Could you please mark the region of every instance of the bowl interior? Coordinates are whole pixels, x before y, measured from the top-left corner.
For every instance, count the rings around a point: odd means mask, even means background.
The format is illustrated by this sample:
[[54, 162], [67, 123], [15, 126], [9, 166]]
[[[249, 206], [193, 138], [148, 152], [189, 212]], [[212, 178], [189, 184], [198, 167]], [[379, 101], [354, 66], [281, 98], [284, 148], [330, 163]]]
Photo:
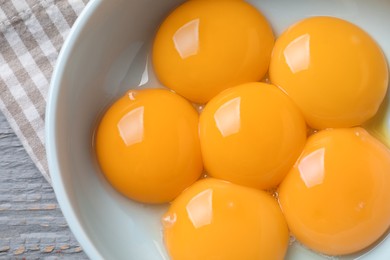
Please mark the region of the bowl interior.
[[[149, 206], [130, 201], [114, 191], [101, 174], [96, 162], [93, 149], [93, 133], [100, 115], [117, 98], [130, 88], [160, 87], [153, 73], [149, 57], [151, 42], [157, 27], [170, 10], [182, 2], [182, 0], [155, 1], [151, 0], [92, 0], [77, 21], [61, 52], [52, 82], [47, 111], [47, 151], [51, 174], [55, 191], [64, 214], [73, 232], [91, 259], [169, 259], [162, 242], [160, 218], [167, 206]], [[282, 0], [273, 1], [261, 0], [248, 1], [258, 7], [269, 20], [276, 34], [280, 34], [289, 25], [305, 17], [316, 15], [332, 15], [351, 21], [366, 30], [381, 46], [386, 56], [390, 58], [390, 35], [387, 30], [390, 23], [390, 2], [385, 0], [366, 1], [362, 0], [329, 1], [313, 0], [300, 0], [296, 1]], [[369, 130], [389, 146], [389, 106], [385, 101], [377, 117], [368, 124]], [[379, 259], [390, 258], [390, 239], [385, 239], [373, 249], [366, 253], [345, 257], [341, 259], [353, 259], [361, 256], [365, 259]], [[287, 259], [327, 259], [308, 250], [296, 243], [292, 243], [289, 249]]]

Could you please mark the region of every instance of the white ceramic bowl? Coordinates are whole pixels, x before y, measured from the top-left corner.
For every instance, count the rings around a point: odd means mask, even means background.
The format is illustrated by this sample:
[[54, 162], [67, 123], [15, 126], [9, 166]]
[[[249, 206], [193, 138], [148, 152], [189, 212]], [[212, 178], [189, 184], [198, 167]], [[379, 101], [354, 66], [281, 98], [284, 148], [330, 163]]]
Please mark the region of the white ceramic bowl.
[[[91, 0], [75, 24], [61, 51], [52, 81], [46, 117], [47, 151], [49, 165], [54, 187], [59, 203], [71, 229], [82, 246], [91, 259], [168, 259], [162, 240], [159, 219], [166, 206], [148, 206], [136, 203], [126, 199], [113, 190], [103, 177], [94, 158], [92, 143], [93, 133], [99, 116], [108, 104], [125, 92], [130, 87], [145, 87], [156, 84], [148, 57], [151, 41], [158, 25], [171, 9], [179, 4], [182, 0]], [[314, 15], [328, 15], [340, 17], [355, 23], [370, 33], [381, 46], [389, 60], [390, 57], [390, 0], [331, 0], [327, 1], [319, 0], [258, 0], [248, 1], [259, 7], [269, 20], [277, 34], [297, 20]], [[390, 237], [362, 257], [362, 259], [390, 259]], [[287, 259], [325, 259], [315, 254], [294, 243], [289, 250]], [[378, 135], [388, 141], [388, 107], [384, 106], [382, 123], [375, 128]], [[356, 256], [342, 258], [347, 259], [360, 257]]]

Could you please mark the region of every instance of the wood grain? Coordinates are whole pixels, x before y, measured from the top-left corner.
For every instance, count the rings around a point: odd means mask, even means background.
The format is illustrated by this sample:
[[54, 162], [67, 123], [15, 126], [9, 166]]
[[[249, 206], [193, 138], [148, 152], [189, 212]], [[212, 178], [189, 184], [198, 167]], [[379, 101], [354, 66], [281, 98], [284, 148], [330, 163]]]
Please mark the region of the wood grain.
[[52, 188], [39, 172], [27, 154], [7, 122], [2, 113], [0, 113], [0, 259], [88, 259], [80, 246], [69, 229], [56, 200], [54, 192]]

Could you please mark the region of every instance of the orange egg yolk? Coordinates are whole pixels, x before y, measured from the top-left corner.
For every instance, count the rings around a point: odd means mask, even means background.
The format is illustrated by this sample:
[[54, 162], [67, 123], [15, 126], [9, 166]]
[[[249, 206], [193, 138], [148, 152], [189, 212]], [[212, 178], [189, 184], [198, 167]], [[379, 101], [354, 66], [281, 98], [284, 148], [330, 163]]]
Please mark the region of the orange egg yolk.
[[195, 103], [204, 103], [224, 89], [246, 82], [260, 80], [267, 72], [274, 42], [274, 38], [271, 28], [263, 15], [255, 8], [243, 1], [223, 0], [225, 1], [187, 1], [172, 12], [164, 21], [159, 28], [153, 44], [153, 60], [154, 68], [159, 80], [166, 86]]
[[205, 169], [210, 176], [230, 181], [239, 184], [261, 189], [268, 189], [274, 187], [280, 183], [303, 149], [306, 139], [306, 127], [303, 117], [297, 108], [289, 98], [275, 86], [264, 83], [255, 82], [245, 84], [226, 90], [215, 97], [206, 105], [200, 117], [200, 136], [202, 153]]
[[366, 248], [378, 239], [388, 228], [390, 224], [390, 151], [381, 143], [362, 128], [349, 128], [347, 129], [332, 129], [320, 131], [309, 138], [301, 156], [280, 186], [279, 191], [279, 200], [291, 232], [303, 244], [316, 251], [331, 255], [341, 255], [353, 253]]
[[311, 17], [303, 20], [288, 28], [276, 41], [271, 60], [269, 71], [271, 82], [280, 87], [292, 98], [302, 111], [308, 124], [315, 129], [319, 129], [339, 127], [348, 127], [360, 125], [376, 113], [385, 95], [388, 84], [388, 70], [385, 57], [377, 44], [368, 34], [358, 27], [346, 21], [331, 17]]
[[96, 154], [102, 171], [109, 182], [120, 192], [126, 196], [137, 201], [149, 203], [161, 203], [171, 201], [182, 191], [198, 179], [203, 169], [198, 134], [198, 114], [191, 104], [183, 98], [167, 90], [157, 89], [149, 89], [147, 90], [134, 90], [130, 91], [111, 106], [102, 119], [96, 132]]
[[288, 229], [285, 220], [275, 199], [266, 192], [233, 184], [220, 180], [208, 178], [197, 182], [186, 190], [174, 200], [167, 213], [163, 216], [164, 236], [165, 243], [172, 260], [196, 260], [200, 259], [207, 260], [221, 259], [226, 260], [235, 260], [239, 259], [252, 260], [264, 259], [283, 260], [287, 250], [289, 237]]

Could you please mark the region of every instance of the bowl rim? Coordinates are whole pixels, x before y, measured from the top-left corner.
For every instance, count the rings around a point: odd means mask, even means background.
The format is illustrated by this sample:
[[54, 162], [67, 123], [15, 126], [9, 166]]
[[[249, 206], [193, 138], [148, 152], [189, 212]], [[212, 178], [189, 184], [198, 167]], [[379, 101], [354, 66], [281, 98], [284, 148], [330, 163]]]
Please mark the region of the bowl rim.
[[64, 178], [61, 173], [61, 168], [59, 161], [57, 139], [57, 128], [56, 117], [58, 113], [57, 103], [60, 98], [60, 87], [62, 83], [65, 69], [75, 46], [78, 38], [89, 20], [92, 16], [103, 0], [90, 0], [80, 14], [71, 28], [67, 37], [64, 42], [59, 54], [52, 76], [47, 100], [45, 120], [45, 145], [49, 171], [53, 188], [61, 210], [70, 229], [81, 246], [90, 259], [105, 259], [91, 241], [91, 240], [71, 203], [68, 189], [64, 184]]

